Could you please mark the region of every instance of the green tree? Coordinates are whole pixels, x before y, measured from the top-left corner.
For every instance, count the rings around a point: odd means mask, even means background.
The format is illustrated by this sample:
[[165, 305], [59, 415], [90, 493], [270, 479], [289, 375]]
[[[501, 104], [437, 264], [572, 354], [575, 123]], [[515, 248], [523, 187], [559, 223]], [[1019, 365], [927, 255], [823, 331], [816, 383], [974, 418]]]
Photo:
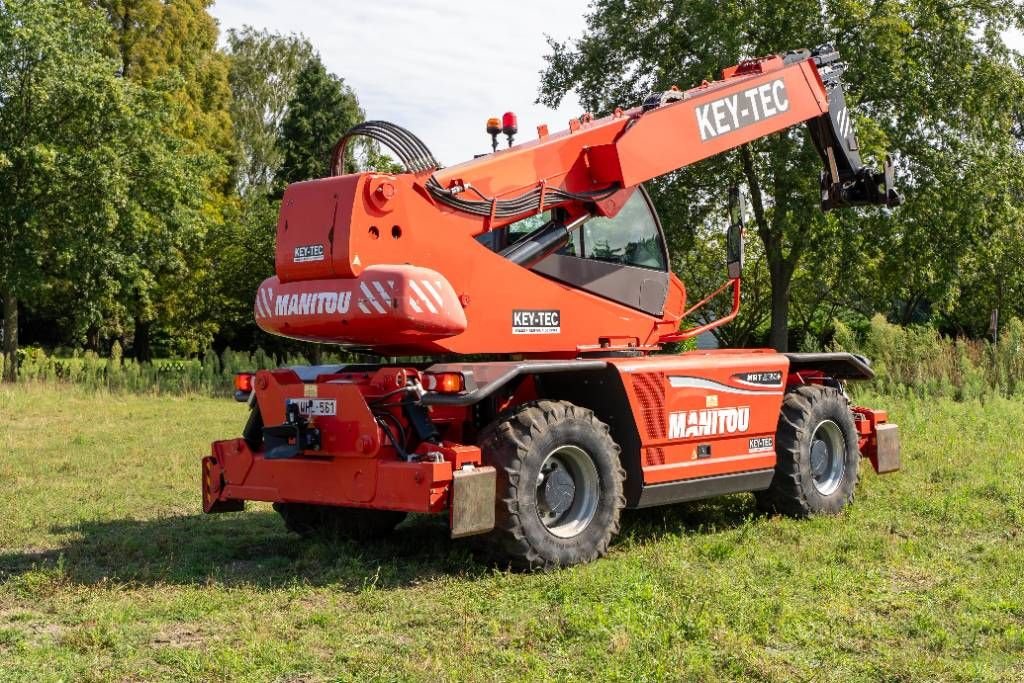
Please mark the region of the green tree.
[[101, 14], [81, 4], [39, 0], [14, 0], [0, 4], [0, 145], [0, 294], [4, 301], [5, 380], [16, 378], [19, 305], [62, 312], [72, 328], [104, 324], [116, 326], [125, 295], [145, 268], [149, 242], [167, 244], [167, 226], [200, 210], [193, 181], [196, 159], [161, 127], [175, 115], [163, 93], [146, 90], [118, 77], [119, 65], [104, 52], [109, 31]]
[[[836, 265], [839, 255], [847, 256], [846, 244], [862, 242], [866, 232], [876, 247], [863, 256], [888, 269], [881, 278], [892, 284], [897, 278], [894, 265], [877, 247], [914, 226], [919, 211], [938, 205], [968, 233], [979, 225], [969, 214], [979, 204], [963, 200], [943, 169], [977, 168], [972, 162], [996, 155], [1007, 141], [1013, 103], [1021, 98], [1021, 80], [1000, 34], [1023, 21], [1018, 3], [999, 1], [952, 5], [926, 0], [869, 3], [862, 0], [798, 0], [755, 2], [751, 0], [648, 2], [624, 0], [596, 0], [589, 15], [587, 32], [572, 44], [552, 43], [540, 95], [542, 101], [555, 106], [568, 91], [575, 91], [589, 111], [610, 112], [616, 105], [637, 102], [648, 92], [697, 83], [742, 58], [826, 43], [836, 44], [849, 66], [845, 79], [856, 114], [863, 155], [877, 163], [885, 150], [895, 153], [900, 182], [912, 200], [893, 214], [862, 210], [824, 215], [817, 209], [819, 160], [806, 135], [779, 134], [662, 179], [660, 195], [691, 206], [665, 221], [670, 232], [689, 232], [725, 183], [741, 177], [751, 189], [756, 231], [763, 246], [771, 292], [769, 343], [780, 350], [788, 347], [792, 284], [824, 282], [830, 279], [812, 269], [826, 263], [846, 281], [859, 259]], [[806, 319], [814, 319], [822, 309], [809, 295]], [[901, 245], [908, 249], [925, 244], [919, 234]], [[811, 263], [811, 279], [798, 277], [805, 263]], [[959, 240], [955, 253], [963, 253], [972, 240]]]
[[[332, 149], [344, 132], [365, 118], [354, 91], [339, 77], [328, 72], [318, 56], [310, 60], [299, 73], [294, 94], [282, 123], [279, 144], [282, 155], [282, 162], [278, 174], [279, 185], [328, 176]], [[345, 165], [354, 170], [355, 160], [354, 150], [350, 149]]]
[[[217, 49], [218, 26], [207, 10], [212, 0], [98, 0], [93, 3], [106, 13], [109, 25], [108, 51], [120, 63], [120, 76], [143, 87], [163, 91], [174, 114], [162, 122], [165, 134], [183, 141], [182, 152], [203, 161], [194, 166], [192, 181], [201, 185], [202, 210], [183, 221], [168, 215], [165, 227], [173, 227], [174, 241], [145, 240], [139, 247], [146, 250], [145, 266], [139, 269], [132, 289], [123, 296], [129, 317], [123, 328], [131, 333], [133, 355], [144, 360], [154, 355], [154, 340], [178, 353], [197, 353], [208, 346], [219, 326], [218, 312], [206, 294], [215, 283], [217, 254], [211, 252], [211, 239], [237, 215], [238, 207], [233, 184], [236, 150], [231, 118], [231, 92], [228, 79], [229, 58]], [[118, 336], [119, 330], [105, 330], [107, 335]]]
[[232, 95], [231, 113], [240, 157], [236, 173], [238, 191], [244, 195], [254, 192], [268, 193], [284, 158], [278, 140], [289, 103], [294, 96], [299, 73], [314, 56], [312, 45], [302, 36], [279, 34], [246, 26], [239, 30], [228, 30], [227, 38], [231, 63], [229, 76]]

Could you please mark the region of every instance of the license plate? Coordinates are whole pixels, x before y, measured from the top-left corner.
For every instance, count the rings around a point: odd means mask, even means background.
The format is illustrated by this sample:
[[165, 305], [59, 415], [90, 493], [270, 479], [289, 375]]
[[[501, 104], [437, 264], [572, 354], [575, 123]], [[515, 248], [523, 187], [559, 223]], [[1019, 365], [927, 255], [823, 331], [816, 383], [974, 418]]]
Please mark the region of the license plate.
[[305, 416], [335, 416], [337, 413], [337, 405], [335, 399], [328, 399], [306, 398], [304, 399], [291, 399], [289, 403], [297, 406], [299, 414]]

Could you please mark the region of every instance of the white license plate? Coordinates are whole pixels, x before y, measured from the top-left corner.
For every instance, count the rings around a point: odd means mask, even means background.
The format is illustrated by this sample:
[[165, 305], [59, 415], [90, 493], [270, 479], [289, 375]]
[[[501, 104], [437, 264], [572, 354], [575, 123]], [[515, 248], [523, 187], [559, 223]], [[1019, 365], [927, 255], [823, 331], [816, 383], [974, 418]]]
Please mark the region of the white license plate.
[[306, 398], [304, 399], [291, 399], [289, 403], [297, 406], [299, 414], [305, 416], [335, 416], [337, 413], [337, 405], [335, 399], [328, 399]]

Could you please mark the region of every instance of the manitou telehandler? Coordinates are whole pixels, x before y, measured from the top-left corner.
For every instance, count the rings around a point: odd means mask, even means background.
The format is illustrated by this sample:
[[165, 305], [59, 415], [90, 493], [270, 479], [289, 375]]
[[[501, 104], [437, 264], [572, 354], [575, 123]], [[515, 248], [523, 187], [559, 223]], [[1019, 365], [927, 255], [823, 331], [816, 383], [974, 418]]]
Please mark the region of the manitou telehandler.
[[[238, 396], [252, 408], [241, 438], [215, 442], [202, 465], [203, 506], [207, 513], [242, 510], [245, 500], [272, 502], [289, 529], [300, 534], [331, 533], [364, 539], [390, 532], [408, 513], [447, 513], [452, 537], [477, 535], [492, 558], [507, 567], [546, 568], [590, 561], [603, 555], [619, 529], [620, 510], [686, 501], [735, 492], [754, 492], [762, 506], [797, 516], [839, 512], [853, 499], [861, 455], [880, 473], [899, 468], [899, 433], [883, 411], [849, 405], [843, 382], [873, 376], [866, 359], [846, 353], [780, 353], [765, 349], [660, 353], [663, 344], [693, 337], [735, 318], [740, 302], [742, 213], [731, 191], [727, 282], [711, 297], [731, 289], [732, 313], [682, 332], [681, 321], [711, 298], [687, 310], [684, 284], [671, 272], [664, 237], [643, 182], [804, 122], [823, 160], [821, 208], [899, 204], [889, 163], [881, 173], [862, 165], [840, 78], [844, 67], [834, 49], [826, 47], [745, 61], [724, 71], [722, 80], [651, 95], [641, 106], [597, 120], [585, 115], [557, 134], [540, 125], [537, 140], [512, 146], [517, 127], [513, 114], [487, 122], [496, 152], [443, 169], [419, 139], [399, 126], [373, 120], [350, 129], [334, 148], [333, 176], [290, 185], [284, 193], [277, 230], [276, 275], [264, 281], [255, 296], [255, 320], [266, 332], [370, 354], [435, 360], [266, 370], [237, 378]], [[407, 172], [341, 174], [348, 142], [366, 135], [392, 151]], [[507, 135], [509, 148], [497, 151], [498, 135]]]

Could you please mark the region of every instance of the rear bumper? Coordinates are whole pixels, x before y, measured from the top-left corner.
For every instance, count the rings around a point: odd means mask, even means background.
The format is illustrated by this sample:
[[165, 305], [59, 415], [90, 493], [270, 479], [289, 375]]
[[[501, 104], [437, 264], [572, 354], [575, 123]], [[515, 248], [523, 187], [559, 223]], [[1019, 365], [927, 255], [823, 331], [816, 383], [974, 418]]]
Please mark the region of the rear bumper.
[[396, 510], [423, 513], [436, 513], [446, 509], [453, 477], [452, 462], [426, 462], [384, 461], [377, 458], [303, 456], [282, 460], [269, 460], [250, 450], [243, 438], [214, 442], [210, 456], [203, 459], [204, 483], [204, 511], [215, 512], [218, 503], [233, 501], [257, 501], [330, 505]]
[[214, 442], [211, 455], [202, 459], [203, 508], [206, 513], [242, 511], [246, 501], [311, 504], [424, 513], [439, 513], [448, 510], [451, 534], [454, 538], [489, 532], [495, 526], [496, 473], [493, 467], [463, 462], [459, 456], [478, 454], [477, 448], [445, 445], [433, 454], [449, 458], [436, 461], [388, 461], [375, 458], [299, 457], [282, 460], [268, 460], [250, 450], [243, 438]]

